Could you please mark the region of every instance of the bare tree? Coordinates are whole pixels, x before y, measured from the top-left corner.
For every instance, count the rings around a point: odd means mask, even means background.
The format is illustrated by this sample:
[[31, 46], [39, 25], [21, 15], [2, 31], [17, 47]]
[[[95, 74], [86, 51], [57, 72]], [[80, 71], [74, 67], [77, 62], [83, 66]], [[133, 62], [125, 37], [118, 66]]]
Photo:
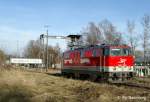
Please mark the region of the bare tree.
[[51, 46], [48, 47], [49, 62], [48, 60], [49, 63], [49, 66], [55, 65], [54, 66], [56, 69], [56, 64], [60, 64], [61, 62], [61, 54], [59, 45], [57, 43], [57, 45], [53, 47]]
[[[33, 40], [29, 41], [29, 42], [25, 49], [24, 53], [24, 57], [31, 58], [43, 58], [43, 53], [46, 54], [45, 51], [42, 53], [42, 48], [43, 44], [41, 43], [39, 39], [37, 40]], [[53, 63], [55, 65], [61, 62], [61, 54], [59, 45], [57, 43], [57, 45], [53, 47], [54, 46], [48, 46], [48, 55], [49, 59], [48, 64], [50, 66], [52, 66]], [[44, 60], [46, 60], [46, 57], [44, 57]]]
[[135, 22], [133, 21], [128, 20], [127, 23], [127, 29], [129, 37], [128, 35], [128, 41], [131, 47], [133, 54], [134, 56], [135, 54], [135, 50], [138, 44], [138, 37], [136, 36], [137, 34], [135, 31]]
[[148, 15], [144, 15], [143, 19], [142, 17], [142, 22], [141, 23], [143, 27], [143, 32], [142, 36], [143, 40], [142, 38], [143, 41], [142, 42], [144, 53], [144, 63], [146, 63], [147, 57], [146, 59], [146, 55], [149, 49], [149, 45], [150, 35], [150, 16]]
[[119, 45], [120, 44], [124, 44], [124, 40], [122, 36], [122, 32], [116, 31], [115, 36], [115, 38], [113, 43]]
[[5, 55], [4, 51], [0, 50], [0, 65], [4, 64], [6, 60], [6, 53]]
[[87, 28], [85, 32], [84, 30], [82, 34], [85, 34], [86, 35], [86, 39], [87, 45], [95, 45], [101, 43], [102, 43], [103, 38], [102, 37], [100, 29], [99, 30], [98, 26], [95, 26], [97, 25], [93, 22], [90, 22], [88, 27]]
[[122, 38], [121, 33], [117, 31], [115, 26], [109, 21], [106, 19], [104, 20], [103, 20], [99, 23], [99, 27], [102, 33], [105, 40], [105, 43], [112, 44], [120, 44], [122, 42]]
[[25, 49], [24, 53], [24, 57], [31, 58], [41, 58], [42, 57], [41, 48], [42, 44], [41, 46], [40, 40], [35, 40], [37, 41], [34, 40], [33, 40], [29, 41], [29, 42]]

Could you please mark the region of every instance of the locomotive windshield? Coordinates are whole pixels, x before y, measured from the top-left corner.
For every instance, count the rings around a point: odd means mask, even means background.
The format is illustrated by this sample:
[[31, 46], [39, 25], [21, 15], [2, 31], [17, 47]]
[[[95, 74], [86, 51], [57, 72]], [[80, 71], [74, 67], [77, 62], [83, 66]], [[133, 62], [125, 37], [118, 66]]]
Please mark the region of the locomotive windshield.
[[115, 49], [111, 49], [110, 53], [112, 56], [116, 56], [121, 55], [121, 49], [117, 49], [119, 48]]
[[131, 50], [128, 48], [114, 48], [110, 49], [110, 55], [115, 56], [126, 56], [131, 55]]
[[126, 48], [122, 49], [122, 55], [127, 56], [127, 55], [131, 55], [131, 50]]

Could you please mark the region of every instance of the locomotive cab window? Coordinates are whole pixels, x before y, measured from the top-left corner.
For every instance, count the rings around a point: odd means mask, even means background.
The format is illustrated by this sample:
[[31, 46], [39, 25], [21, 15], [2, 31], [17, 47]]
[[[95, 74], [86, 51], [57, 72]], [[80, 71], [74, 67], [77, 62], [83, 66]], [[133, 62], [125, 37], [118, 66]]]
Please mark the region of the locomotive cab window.
[[116, 56], [121, 55], [121, 49], [117, 48], [114, 48], [113, 50], [112, 48], [110, 52], [112, 56]]

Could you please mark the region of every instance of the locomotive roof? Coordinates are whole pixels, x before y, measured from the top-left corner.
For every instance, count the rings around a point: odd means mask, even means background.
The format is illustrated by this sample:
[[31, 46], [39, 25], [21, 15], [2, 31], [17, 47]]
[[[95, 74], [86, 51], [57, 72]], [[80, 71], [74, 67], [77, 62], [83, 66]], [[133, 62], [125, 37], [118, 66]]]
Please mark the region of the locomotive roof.
[[102, 44], [100, 45], [92, 45], [84, 46], [71, 50], [65, 51], [68, 52], [78, 50], [84, 49], [95, 48], [130, 48], [130, 46], [124, 44], [120, 45], [114, 45], [106, 44]]
[[121, 44], [123, 45], [104, 45], [103, 47], [116, 48], [129, 48], [131, 47], [125, 44]]

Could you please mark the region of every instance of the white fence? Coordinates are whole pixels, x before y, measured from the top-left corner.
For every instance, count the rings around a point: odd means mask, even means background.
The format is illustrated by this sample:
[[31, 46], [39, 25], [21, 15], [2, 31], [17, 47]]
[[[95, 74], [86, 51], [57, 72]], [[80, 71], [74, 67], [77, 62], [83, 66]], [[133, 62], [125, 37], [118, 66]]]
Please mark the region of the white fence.
[[134, 69], [135, 71], [137, 76], [142, 77], [146, 76], [150, 76], [150, 66], [135, 66]]

